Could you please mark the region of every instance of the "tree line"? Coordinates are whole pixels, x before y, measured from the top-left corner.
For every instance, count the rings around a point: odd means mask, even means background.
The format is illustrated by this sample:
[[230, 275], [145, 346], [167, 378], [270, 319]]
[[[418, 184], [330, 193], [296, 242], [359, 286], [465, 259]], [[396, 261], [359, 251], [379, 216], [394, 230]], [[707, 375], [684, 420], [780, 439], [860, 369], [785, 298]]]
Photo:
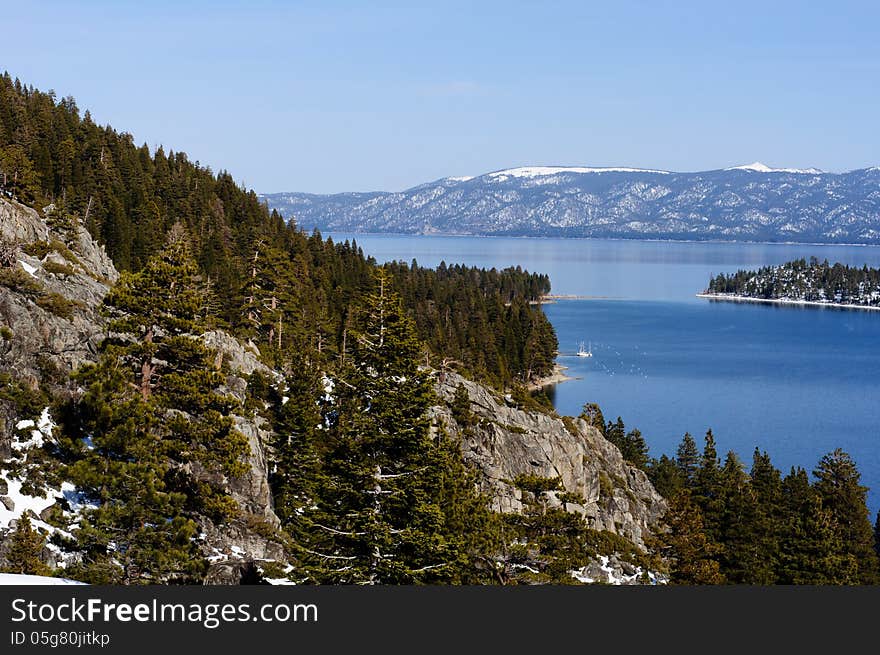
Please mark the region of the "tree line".
[[702, 451], [689, 433], [685, 434], [674, 456], [649, 457], [647, 444], [638, 429], [627, 430], [621, 418], [606, 423], [597, 404], [586, 404], [582, 416], [619, 448], [627, 461], [645, 471], [658, 492], [669, 501], [669, 509], [663, 520], [668, 529], [659, 532], [651, 545], [656, 554], [667, 560], [673, 584], [838, 584], [855, 585], [880, 584], [880, 512], [872, 528], [867, 502], [867, 488], [860, 483], [860, 474], [850, 454], [838, 449], [822, 457], [810, 476], [804, 468], [794, 466], [786, 476], [773, 466], [769, 454], [756, 448], [749, 468], [731, 451], [721, 460], [712, 431], [706, 433]]
[[791, 261], [778, 266], [765, 266], [756, 271], [740, 270], [731, 274], [720, 274], [711, 278], [706, 293], [727, 294], [765, 299], [778, 299], [783, 298], [808, 301], [873, 306], [880, 306], [880, 269], [870, 268], [866, 265], [859, 267], [851, 267], [840, 263], [830, 264], [827, 259], [820, 262], [815, 256], [808, 261], [803, 258]]

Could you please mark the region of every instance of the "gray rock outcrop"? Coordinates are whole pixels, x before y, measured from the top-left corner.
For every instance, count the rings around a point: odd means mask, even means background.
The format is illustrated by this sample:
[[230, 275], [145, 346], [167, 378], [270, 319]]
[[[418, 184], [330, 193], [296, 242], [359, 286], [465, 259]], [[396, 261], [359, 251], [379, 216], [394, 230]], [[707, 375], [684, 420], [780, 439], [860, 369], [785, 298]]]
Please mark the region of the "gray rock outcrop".
[[[42, 385], [55, 393], [78, 393], [68, 383], [68, 373], [84, 363], [97, 359], [98, 347], [106, 332], [106, 320], [99, 311], [104, 297], [119, 275], [103, 247], [98, 245], [80, 224], [55, 229], [50, 211], [41, 216], [34, 210], [7, 198], [0, 198], [0, 266], [4, 275], [0, 290], [0, 371], [33, 388]], [[242, 512], [238, 518], [218, 527], [206, 519], [202, 527], [205, 552], [215, 560], [226, 557], [237, 562], [258, 559], [283, 559], [284, 552], [275, 534], [280, 523], [274, 512], [268, 480], [268, 463], [266, 449], [271, 433], [260, 416], [234, 416], [236, 428], [246, 436], [250, 449], [247, 472], [239, 478], [223, 480]], [[204, 343], [218, 352], [217, 365], [227, 363], [229, 372], [225, 390], [244, 402], [247, 385], [246, 376], [258, 371], [271, 378], [274, 373], [259, 361], [256, 347], [244, 347], [233, 337], [219, 330], [203, 335]], [[0, 402], [0, 461], [10, 457], [14, 425], [20, 418], [10, 403]], [[217, 581], [236, 577], [216, 576]]]
[[[452, 373], [445, 373], [437, 384], [438, 395], [449, 403], [461, 384], [469, 395], [471, 411], [478, 420], [478, 424], [466, 430], [457, 424], [449, 407], [445, 404], [434, 408], [435, 418], [455, 437], [460, 438], [465, 460], [480, 471], [483, 489], [491, 494], [493, 509], [502, 512], [519, 512], [523, 510], [523, 492], [512, 483], [519, 475], [532, 475], [548, 478], [559, 477], [566, 492], [576, 495], [580, 501], [566, 503], [565, 509], [582, 514], [590, 527], [619, 534], [644, 549], [645, 540], [666, 509], [666, 503], [653, 487], [644, 472], [625, 462], [618, 449], [604, 438], [599, 431], [580, 419], [563, 420], [543, 413], [518, 409], [487, 388]], [[555, 492], [550, 492], [550, 503], [559, 506], [563, 502]]]
[[7, 275], [17, 275], [26, 287], [0, 285], [0, 325], [8, 330], [0, 345], [0, 368], [12, 373], [19, 379], [35, 382], [46, 377], [46, 372], [67, 371], [95, 358], [98, 343], [103, 336], [104, 322], [98, 311], [102, 299], [119, 275], [102, 246], [98, 246], [82, 226], [76, 225], [66, 233], [56, 231], [32, 209], [6, 199], [0, 199], [0, 238], [4, 247], [12, 253], [11, 265], [4, 269]]

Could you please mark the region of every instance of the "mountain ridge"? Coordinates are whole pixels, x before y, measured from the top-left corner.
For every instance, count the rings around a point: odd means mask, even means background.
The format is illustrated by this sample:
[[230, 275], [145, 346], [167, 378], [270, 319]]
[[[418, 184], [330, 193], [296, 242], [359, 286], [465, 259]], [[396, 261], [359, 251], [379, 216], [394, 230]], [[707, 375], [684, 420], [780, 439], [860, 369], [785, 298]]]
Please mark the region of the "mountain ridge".
[[259, 194], [263, 201], [302, 227], [330, 231], [488, 236], [532, 236], [771, 242], [880, 244], [880, 167], [870, 167], [841, 173], [825, 172], [818, 169], [774, 168], [756, 162], [742, 166], [698, 172], [678, 172], [630, 167], [530, 166], [502, 169], [476, 176], [450, 176], [397, 192], [347, 192], [332, 194], [289, 192]]

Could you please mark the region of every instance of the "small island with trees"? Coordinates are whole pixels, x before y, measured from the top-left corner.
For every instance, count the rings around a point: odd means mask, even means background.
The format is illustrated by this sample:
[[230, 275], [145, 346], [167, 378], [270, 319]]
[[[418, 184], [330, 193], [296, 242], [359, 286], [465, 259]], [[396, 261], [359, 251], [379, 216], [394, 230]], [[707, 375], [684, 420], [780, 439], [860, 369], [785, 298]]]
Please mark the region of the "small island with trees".
[[864, 267], [852, 267], [838, 263], [832, 265], [826, 260], [820, 262], [815, 256], [808, 261], [803, 258], [775, 266], [767, 266], [754, 271], [740, 270], [732, 274], [720, 274], [711, 278], [707, 289], [696, 296], [715, 300], [780, 303], [813, 306], [828, 306], [851, 309], [880, 309], [880, 269]]

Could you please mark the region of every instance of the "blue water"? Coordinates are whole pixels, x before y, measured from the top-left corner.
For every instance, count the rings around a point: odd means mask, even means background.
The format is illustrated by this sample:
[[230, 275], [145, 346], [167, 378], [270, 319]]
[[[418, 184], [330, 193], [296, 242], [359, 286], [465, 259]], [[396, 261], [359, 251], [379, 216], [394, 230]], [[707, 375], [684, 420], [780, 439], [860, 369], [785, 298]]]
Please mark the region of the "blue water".
[[[784, 474], [792, 465], [812, 470], [824, 454], [840, 446], [854, 457], [869, 493], [872, 517], [880, 505], [880, 312], [853, 311], [715, 302], [695, 298], [711, 275], [812, 256], [853, 265], [880, 266], [880, 247], [644, 242], [634, 241], [353, 235], [365, 252], [380, 261], [417, 259], [422, 265], [435, 266], [442, 261], [500, 268], [513, 265], [550, 274], [554, 293], [590, 296], [589, 300], [564, 300], [544, 307], [559, 336], [561, 362], [576, 379], [556, 386], [551, 392], [556, 408], [562, 414], [577, 415], [585, 402], [598, 402], [608, 420], [621, 416], [628, 426], [641, 429], [653, 455], [673, 454], [685, 430], [701, 442], [706, 429], [713, 429], [720, 454], [732, 450], [749, 466], [755, 446], [767, 451]], [[579, 341], [591, 342], [593, 358], [575, 357]], [[353, 236], [333, 234], [336, 240]]]

